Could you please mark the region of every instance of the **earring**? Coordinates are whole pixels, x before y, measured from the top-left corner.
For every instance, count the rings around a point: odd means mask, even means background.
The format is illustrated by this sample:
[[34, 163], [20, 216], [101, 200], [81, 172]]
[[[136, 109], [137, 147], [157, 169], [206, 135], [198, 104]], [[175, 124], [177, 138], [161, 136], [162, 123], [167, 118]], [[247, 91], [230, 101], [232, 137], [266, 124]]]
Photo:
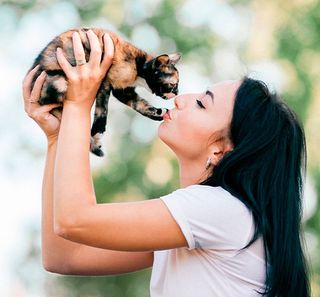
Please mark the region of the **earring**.
[[211, 163], [211, 157], [209, 157], [206, 164], [206, 169], [208, 169], [210, 167]]

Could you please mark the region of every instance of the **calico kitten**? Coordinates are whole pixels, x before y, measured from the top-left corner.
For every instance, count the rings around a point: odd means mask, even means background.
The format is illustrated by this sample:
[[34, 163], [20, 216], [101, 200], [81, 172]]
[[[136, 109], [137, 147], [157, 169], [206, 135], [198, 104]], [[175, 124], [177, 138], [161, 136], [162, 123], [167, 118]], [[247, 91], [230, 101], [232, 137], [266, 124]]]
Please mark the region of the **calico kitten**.
[[[158, 108], [154, 107], [136, 93], [135, 88], [139, 85], [144, 87], [153, 93], [165, 99], [171, 98], [178, 94], [179, 73], [174, 65], [180, 60], [181, 55], [177, 53], [168, 55], [164, 54], [159, 56], [154, 57], [139, 49], [110, 31], [98, 28], [91, 28], [91, 29], [98, 37], [103, 52], [103, 35], [107, 32], [113, 40], [114, 46], [114, 56], [112, 64], [103, 80], [96, 96], [94, 119], [91, 129], [91, 138], [90, 151], [97, 156], [105, 155], [101, 149], [101, 139], [106, 129], [108, 109], [108, 103], [110, 92], [121, 102], [127, 105], [143, 115], [151, 119], [161, 121], [167, 110], [166, 108]], [[90, 54], [90, 44], [88, 39], [86, 33], [90, 28], [79, 28], [81, 29], [72, 29], [65, 32], [54, 38], [41, 52], [34, 62], [31, 68], [34, 68], [38, 64], [40, 65], [32, 83], [32, 87], [39, 74], [45, 69], [47, 77], [42, 89], [39, 101], [40, 105], [59, 102], [63, 102], [66, 92], [68, 84], [65, 74], [59, 65], [56, 58], [56, 50], [58, 46], [63, 50], [64, 54], [71, 65], [75, 67], [75, 59], [73, 51], [72, 36], [73, 32], [77, 31], [79, 33], [85, 53], [87, 62]], [[52, 110], [53, 114], [61, 118], [62, 107]]]

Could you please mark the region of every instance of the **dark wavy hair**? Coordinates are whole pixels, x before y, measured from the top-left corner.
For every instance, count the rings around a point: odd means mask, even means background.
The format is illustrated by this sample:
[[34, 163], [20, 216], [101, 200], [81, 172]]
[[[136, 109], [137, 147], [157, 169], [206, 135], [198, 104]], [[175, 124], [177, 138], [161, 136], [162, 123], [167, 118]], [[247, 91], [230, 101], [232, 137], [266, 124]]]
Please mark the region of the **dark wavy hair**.
[[246, 76], [237, 90], [230, 129], [230, 138], [234, 146], [233, 150], [227, 153], [212, 170], [212, 174], [199, 184], [214, 186], [220, 186], [242, 201], [252, 212], [255, 223], [255, 233], [251, 240], [243, 249], [249, 247], [260, 235], [264, 236], [265, 260], [271, 265], [268, 271], [266, 262], [266, 287], [264, 292], [259, 292], [262, 296], [273, 297], [310, 297], [310, 284], [308, 279], [309, 269], [301, 244], [304, 240], [301, 221], [302, 217], [302, 205], [303, 185], [306, 173], [306, 147], [303, 127], [294, 111], [290, 109], [286, 103], [281, 100], [275, 92], [270, 92], [265, 83], [259, 80], [251, 79]]

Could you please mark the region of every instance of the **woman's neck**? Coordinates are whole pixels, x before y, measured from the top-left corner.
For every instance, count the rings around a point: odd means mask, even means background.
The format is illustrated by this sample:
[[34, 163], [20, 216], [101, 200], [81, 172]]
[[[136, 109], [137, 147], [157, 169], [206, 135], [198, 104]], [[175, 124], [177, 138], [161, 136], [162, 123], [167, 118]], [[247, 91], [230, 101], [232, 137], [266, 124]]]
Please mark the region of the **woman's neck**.
[[203, 165], [199, 160], [195, 160], [194, 162], [185, 162], [180, 160], [179, 162], [180, 176], [180, 187], [183, 188], [194, 184], [198, 184], [202, 181], [206, 179], [208, 177], [209, 171], [205, 169], [205, 161]]

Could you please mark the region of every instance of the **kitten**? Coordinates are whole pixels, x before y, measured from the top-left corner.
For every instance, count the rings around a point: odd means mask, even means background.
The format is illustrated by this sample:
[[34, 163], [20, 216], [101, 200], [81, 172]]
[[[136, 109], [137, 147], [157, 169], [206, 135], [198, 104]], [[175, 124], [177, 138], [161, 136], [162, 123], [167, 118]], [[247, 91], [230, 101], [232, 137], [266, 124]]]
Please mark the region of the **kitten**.
[[[171, 98], [178, 94], [179, 73], [174, 65], [180, 60], [181, 55], [177, 53], [168, 55], [164, 54], [159, 56], [154, 57], [139, 49], [110, 31], [98, 28], [91, 28], [91, 29], [98, 37], [103, 52], [103, 35], [107, 32], [113, 40], [114, 46], [114, 56], [112, 64], [103, 80], [96, 96], [94, 119], [91, 129], [91, 138], [90, 151], [97, 156], [105, 155], [101, 149], [101, 139], [106, 129], [108, 109], [108, 103], [110, 92], [121, 102], [127, 105], [143, 115], [151, 119], [159, 121], [163, 119], [163, 115], [167, 112], [167, 108], [158, 108], [154, 107], [136, 93], [135, 88], [139, 85], [144, 87], [151, 92], [165, 99]], [[85, 53], [86, 61], [88, 61], [90, 53], [90, 44], [88, 39], [86, 33], [90, 28], [79, 28], [81, 29], [72, 29], [65, 32], [54, 38], [41, 52], [35, 60], [31, 68], [33, 68], [38, 64], [40, 65], [32, 83], [32, 87], [39, 74], [45, 69], [47, 77], [42, 89], [39, 101], [40, 105], [64, 101], [68, 83], [65, 75], [58, 63], [56, 57], [56, 48], [60, 47], [71, 65], [75, 67], [75, 59], [73, 51], [72, 36], [73, 32], [77, 31], [80, 35]], [[51, 112], [59, 118], [61, 118], [62, 108], [57, 108]]]

